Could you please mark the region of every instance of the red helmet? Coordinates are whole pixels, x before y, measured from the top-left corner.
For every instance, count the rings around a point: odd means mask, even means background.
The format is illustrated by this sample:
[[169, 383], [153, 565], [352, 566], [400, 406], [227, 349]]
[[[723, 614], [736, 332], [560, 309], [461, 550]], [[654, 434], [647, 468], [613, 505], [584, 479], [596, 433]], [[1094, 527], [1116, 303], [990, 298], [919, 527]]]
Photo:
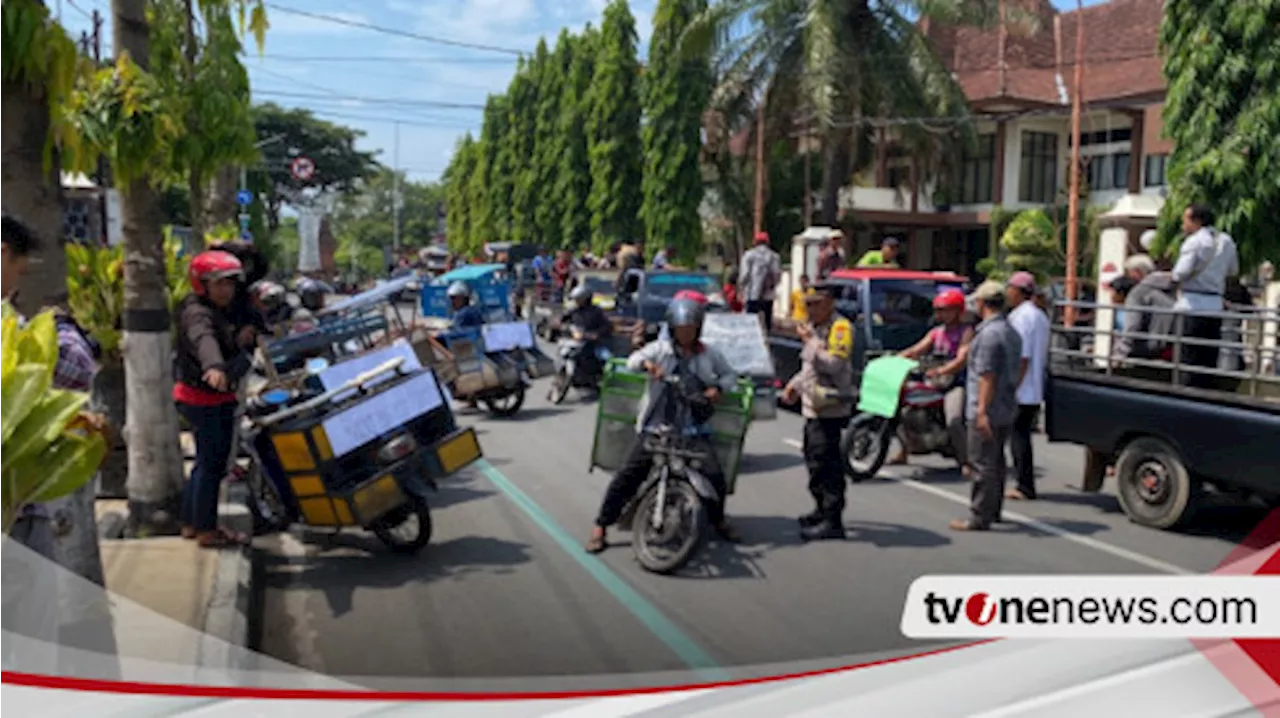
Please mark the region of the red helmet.
[[709, 300], [706, 295], [695, 290], [681, 290], [674, 296], [673, 300], [690, 300], [702, 306], [707, 305]]
[[231, 253], [220, 250], [209, 250], [198, 254], [193, 257], [188, 268], [188, 279], [195, 294], [202, 297], [207, 295], [207, 281], [230, 277], [243, 277], [244, 273], [241, 261]]
[[947, 289], [937, 295], [933, 301], [933, 309], [962, 308], [965, 306], [965, 298], [962, 292], [956, 289]]

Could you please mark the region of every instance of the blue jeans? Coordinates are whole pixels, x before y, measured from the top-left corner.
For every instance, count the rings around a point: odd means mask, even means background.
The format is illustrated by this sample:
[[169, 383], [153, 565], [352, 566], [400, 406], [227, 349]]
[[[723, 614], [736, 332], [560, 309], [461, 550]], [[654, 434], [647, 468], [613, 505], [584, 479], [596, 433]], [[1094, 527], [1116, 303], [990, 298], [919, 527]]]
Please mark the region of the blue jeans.
[[230, 403], [214, 406], [199, 406], [177, 403], [178, 410], [191, 426], [195, 437], [196, 451], [195, 463], [183, 492], [180, 510], [180, 523], [191, 527], [197, 532], [209, 532], [217, 530], [219, 494], [222, 481], [227, 472], [229, 458], [233, 448], [236, 404]]

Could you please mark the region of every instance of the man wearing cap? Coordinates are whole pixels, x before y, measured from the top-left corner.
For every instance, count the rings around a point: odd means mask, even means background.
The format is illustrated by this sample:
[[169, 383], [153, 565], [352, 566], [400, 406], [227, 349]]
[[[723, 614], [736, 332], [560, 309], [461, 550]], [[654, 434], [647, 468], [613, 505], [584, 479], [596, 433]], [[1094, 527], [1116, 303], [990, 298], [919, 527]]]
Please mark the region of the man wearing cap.
[[878, 250], [870, 250], [863, 255], [857, 263], [857, 267], [873, 267], [896, 268], [900, 267], [897, 261], [901, 248], [901, 241], [895, 237], [884, 237]]
[[760, 232], [755, 235], [754, 247], [743, 254], [740, 270], [740, 282], [743, 288], [746, 300], [746, 312], [763, 316], [766, 332], [771, 331], [775, 288], [781, 275], [781, 265], [779, 255], [770, 248], [768, 233]]
[[1001, 519], [1006, 471], [1004, 447], [1017, 414], [1018, 405], [1017, 390], [1020, 379], [1022, 349], [1020, 336], [1004, 317], [1005, 289], [1001, 283], [987, 280], [970, 297], [970, 302], [981, 321], [970, 344], [966, 386], [966, 416], [968, 431], [968, 458], [974, 472], [969, 518], [953, 520], [950, 525], [953, 530], [985, 531]]
[[801, 369], [785, 386], [783, 397], [786, 404], [801, 400], [805, 421], [803, 451], [810, 478], [809, 490], [816, 504], [815, 511], [799, 518], [802, 538], [806, 540], [843, 539], [845, 534], [842, 516], [845, 505], [845, 476], [839, 447], [842, 433], [852, 413], [853, 369], [851, 360], [854, 332], [851, 322], [835, 312], [834, 287], [821, 285], [805, 296], [810, 323], [801, 324], [797, 331], [802, 342]]
[[1031, 436], [1037, 422], [1043, 397], [1050, 336], [1049, 317], [1035, 304], [1036, 284], [1033, 274], [1021, 270], [1010, 277], [1005, 295], [1009, 308], [1008, 322], [1017, 332], [1021, 341], [1018, 384], [1016, 393], [1017, 411], [1010, 440], [1017, 484], [1006, 496], [1016, 500], [1030, 500], [1036, 497], [1032, 440]]

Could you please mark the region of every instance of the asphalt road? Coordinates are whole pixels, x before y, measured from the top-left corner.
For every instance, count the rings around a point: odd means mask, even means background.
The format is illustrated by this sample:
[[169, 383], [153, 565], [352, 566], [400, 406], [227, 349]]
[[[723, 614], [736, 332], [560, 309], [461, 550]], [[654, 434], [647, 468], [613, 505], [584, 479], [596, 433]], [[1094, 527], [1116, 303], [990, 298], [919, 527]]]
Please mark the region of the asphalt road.
[[632, 558], [627, 532], [611, 532], [613, 546], [597, 558], [581, 551], [608, 477], [586, 471], [596, 406], [572, 395], [563, 407], [551, 407], [544, 398], [548, 380], [541, 380], [521, 413], [507, 421], [461, 410], [458, 418], [478, 429], [487, 461], [447, 481], [434, 501], [435, 534], [431, 545], [415, 558], [388, 555], [373, 537], [353, 530], [335, 536], [301, 531], [257, 540], [265, 555], [259, 651], [312, 670], [385, 687], [375, 676], [415, 677], [414, 687], [464, 689], [474, 677], [476, 689], [525, 688], [535, 684], [497, 681], [506, 677], [555, 677], [560, 690], [577, 686], [569, 676], [614, 675], [603, 684], [687, 682], [691, 667], [710, 679], [783, 672], [780, 668], [847, 665], [851, 656], [903, 654], [933, 647], [901, 636], [899, 625], [906, 588], [919, 575], [944, 573], [1174, 573], [1211, 571], [1264, 514], [1240, 506], [1214, 509], [1184, 533], [1158, 532], [1128, 523], [1112, 494], [1080, 494], [1081, 449], [1036, 441], [1042, 498], [1036, 502], [1006, 504], [1007, 523], [988, 533], [963, 534], [947, 530], [948, 520], [966, 515], [967, 485], [958, 473], [927, 457], [882, 472], [882, 479], [849, 488], [848, 541], [802, 544], [794, 517], [811, 509], [799, 452], [802, 419], [788, 413], [751, 427], [741, 476], [728, 510], [746, 539], [740, 546], [711, 543], [678, 578], [649, 575]]

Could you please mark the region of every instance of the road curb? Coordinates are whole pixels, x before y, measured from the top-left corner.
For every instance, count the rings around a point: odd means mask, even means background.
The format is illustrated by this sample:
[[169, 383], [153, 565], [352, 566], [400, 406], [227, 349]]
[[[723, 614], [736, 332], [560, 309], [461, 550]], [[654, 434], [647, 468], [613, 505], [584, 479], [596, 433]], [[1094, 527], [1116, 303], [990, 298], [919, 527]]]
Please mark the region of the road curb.
[[[213, 583], [207, 602], [197, 665], [208, 668], [235, 670], [244, 669], [249, 655], [250, 627], [254, 596], [253, 584], [255, 563], [258, 559], [257, 551], [251, 546], [219, 550]], [[252, 522], [246, 505], [249, 490], [243, 483], [233, 483], [226, 486], [225, 500], [220, 507], [219, 514], [230, 529], [249, 534]]]

